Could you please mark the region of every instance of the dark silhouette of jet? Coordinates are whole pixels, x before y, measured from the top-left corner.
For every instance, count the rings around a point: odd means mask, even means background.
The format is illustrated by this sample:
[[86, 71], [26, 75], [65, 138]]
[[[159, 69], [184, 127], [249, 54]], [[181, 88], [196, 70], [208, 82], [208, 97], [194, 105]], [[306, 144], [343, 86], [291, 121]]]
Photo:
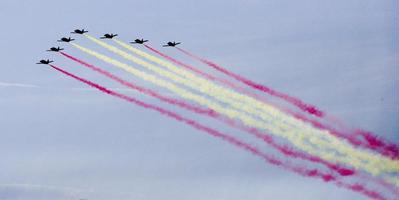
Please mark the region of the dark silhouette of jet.
[[99, 38], [101, 39], [111, 39], [116, 36], [118, 36], [118, 34], [114, 34], [110, 33], [112, 34], [104, 34], [104, 36], [102, 37]]
[[59, 40], [57, 41], [60, 42], [68, 42], [73, 41], [75, 40], [70, 37], [68, 38], [64, 37]]
[[79, 30], [81, 29], [76, 29], [72, 32], [70, 33], [75, 34], [83, 34], [89, 32], [83, 29]]
[[148, 42], [148, 40], [144, 40], [143, 37], [140, 41], [140, 39], [135, 39], [134, 42], [130, 42], [130, 43], [135, 44], [145, 44], [143, 43]]
[[64, 50], [63, 48], [57, 47], [58, 48], [54, 47], [52, 47], [48, 50], [46, 51], [51, 51], [58, 52]]
[[162, 46], [165, 47], [174, 47], [179, 44], [181, 43], [179, 42], [176, 43], [174, 40], [173, 42], [169, 42], [165, 45]]
[[49, 64], [53, 62], [54, 61], [50, 61], [49, 59], [45, 60], [40, 60], [39, 63], [35, 63], [38, 64]]

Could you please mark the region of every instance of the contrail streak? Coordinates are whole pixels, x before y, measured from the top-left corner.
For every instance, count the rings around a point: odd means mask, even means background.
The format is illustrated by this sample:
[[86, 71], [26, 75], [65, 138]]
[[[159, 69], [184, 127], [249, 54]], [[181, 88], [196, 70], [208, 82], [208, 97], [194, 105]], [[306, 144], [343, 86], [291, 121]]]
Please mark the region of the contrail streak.
[[136, 90], [143, 93], [154, 97], [171, 104], [193, 111], [197, 113], [206, 115], [212, 118], [223, 121], [225, 123], [230, 126], [246, 132], [260, 139], [271, 146], [279, 151], [283, 154], [290, 157], [298, 158], [316, 163], [320, 163], [337, 172], [342, 176], [347, 176], [356, 174], [354, 170], [339, 166], [335, 164], [323, 160], [318, 157], [302, 153], [294, 150], [286, 146], [276, 143], [273, 138], [266, 133], [253, 128], [241, 125], [237, 123], [233, 120], [226, 118], [220, 115], [214, 111], [210, 109], [205, 110], [194, 105], [191, 105], [177, 99], [166, 97], [152, 90], [146, 88], [140, 87], [134, 84], [122, 79], [111, 73], [100, 68], [85, 62], [68, 54], [64, 52], [59, 52], [64, 56], [80, 64], [118, 82], [128, 87]]
[[14, 83], [4, 82], [0, 81], [0, 87], [14, 87], [29, 88], [38, 88], [39, 86], [31, 84], [19, 83]]
[[324, 174], [316, 169], [308, 170], [289, 165], [278, 160], [272, 156], [265, 154], [255, 147], [251, 146], [251, 145], [241, 141], [234, 137], [221, 132], [201, 124], [193, 120], [183, 117], [178, 114], [173, 112], [151, 104], [143, 102], [131, 97], [122, 94], [108, 89], [102, 86], [77, 76], [51, 64], [50, 65], [52, 68], [66, 75], [90, 86], [99, 90], [104, 93], [111, 95], [132, 103], [138, 106], [155, 111], [170, 118], [174, 119], [178, 121], [186, 124], [198, 130], [206, 133], [212, 136], [223, 140], [237, 147], [247, 151], [256, 156], [260, 157], [268, 163], [296, 173], [303, 176], [308, 177], [312, 177], [319, 178], [327, 182], [335, 182], [336, 185], [343, 187], [362, 194], [375, 199], [383, 200], [385, 199], [382, 195], [375, 191], [365, 188], [363, 185], [355, 183], [356, 184], [349, 184], [336, 180], [333, 176]]

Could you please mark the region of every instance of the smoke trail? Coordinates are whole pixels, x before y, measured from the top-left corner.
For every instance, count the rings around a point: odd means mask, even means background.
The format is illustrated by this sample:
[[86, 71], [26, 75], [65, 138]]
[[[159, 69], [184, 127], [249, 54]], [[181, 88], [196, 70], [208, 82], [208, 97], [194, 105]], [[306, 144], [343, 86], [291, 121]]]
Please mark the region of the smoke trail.
[[360, 135], [365, 140], [367, 147], [374, 150], [379, 151], [384, 155], [389, 156], [395, 159], [399, 159], [399, 148], [396, 144], [388, 142], [382, 138], [380, 138], [374, 134], [368, 131], [360, 130], [355, 130], [354, 135]]
[[293, 104], [302, 110], [307, 112], [318, 117], [324, 117], [325, 114], [320, 110], [314, 106], [312, 105], [307, 104], [298, 99], [282, 93], [274, 90], [270, 88], [254, 82], [239, 75], [229, 71], [226, 69], [216, 64], [205, 59], [199, 57], [189, 52], [178, 47], [176, 47], [176, 49], [193, 58], [200, 61], [217, 70], [229, 76], [234, 78], [239, 81], [253, 88], [267, 93], [273, 96], [275, 96], [283, 99]]
[[[230, 87], [247, 95], [259, 100], [266, 101], [265, 98], [262, 97], [254, 93], [252, 93], [248, 91], [236, 84], [226, 79], [223, 79], [202, 71], [194, 67], [179, 61], [167, 55], [152, 47], [148, 45], [144, 44], [146, 48], [162, 57], [175, 64], [183, 67], [186, 69], [191, 71], [201, 76], [210, 80], [218, 82]], [[150, 61], [151, 60], [157, 60], [159, 59], [154, 56], [150, 57], [148, 57]], [[122, 42], [118, 40], [115, 39], [113, 40], [119, 44], [122, 44]], [[156, 63], [160, 64], [160, 61]]]
[[[336, 130], [330, 127], [315, 120], [310, 119], [300, 113], [296, 113], [288, 109], [282, 108], [274, 105], [272, 106], [277, 107], [284, 112], [296, 118], [313, 125], [313, 127], [329, 131], [333, 135], [347, 140], [353, 145], [362, 147], [374, 150], [378, 152], [383, 155], [394, 158], [399, 158], [398, 156], [399, 150], [392, 144], [388, 145], [377, 138], [371, 135], [366, 133], [365, 137], [368, 141], [363, 142], [345, 133]], [[151, 51], [170, 61], [171, 62], [181, 66], [201, 76], [210, 80], [219, 82], [239, 91], [258, 100], [268, 104], [272, 104], [266, 101], [265, 99], [254, 93], [250, 93], [243, 88], [230, 81], [216, 77], [187, 64], [177, 60], [171, 57], [148, 45], [144, 44], [145, 47]], [[121, 41], [115, 40], [119, 44], [123, 43]], [[385, 149], [381, 149], [380, 146], [384, 146]], [[157, 58], [151, 58], [152, 61]]]
[[[80, 46], [74, 43], [70, 44], [85, 52], [102, 60], [127, 71], [139, 77], [156, 84], [159, 86], [164, 87], [177, 94], [185, 98], [195, 101], [200, 104], [216, 111], [231, 118], [238, 118], [246, 125], [268, 130], [273, 134], [283, 137], [304, 151], [330, 161], [343, 163], [366, 171], [374, 175], [386, 172], [396, 171], [399, 166], [397, 163], [391, 160], [383, 158], [351, 148], [334, 137], [330, 138], [330, 142], [318, 137], [319, 135], [328, 135], [325, 133], [314, 133], [309, 129], [310, 127], [297, 131], [291, 131], [281, 128], [281, 124], [276, 122], [270, 124], [261, 122], [243, 113], [233, 110], [224, 108], [221, 106], [201, 96], [195, 95], [175, 85], [152, 76], [145, 73], [120, 62], [98, 53]], [[336, 156], [333, 150], [340, 150], [340, 156]], [[308, 137], [308, 141], [304, 140]], [[310, 141], [312, 145], [308, 145]]]
[[[239, 91], [248, 95], [258, 100], [265, 102], [266, 100], [257, 95], [253, 93], [248, 93], [245, 89], [227, 80], [219, 78], [207, 73], [187, 64], [177, 60], [148, 45], [144, 44], [145, 47], [151, 51], [170, 61], [202, 76], [210, 80], [219, 82]], [[297, 118], [303, 120], [303, 121], [312, 123], [316, 127], [331, 131], [331, 133], [341, 136], [342, 135], [338, 132], [313, 120], [311, 120], [302, 115], [298, 114], [293, 115], [293, 112], [286, 110], [285, 111], [291, 114]], [[303, 159], [308, 159], [314, 161], [319, 159], [318, 157], [314, 158], [307, 158], [303, 155], [291, 155], [294, 153], [287, 148], [288, 147], [283, 148], [274, 146], [274, 144], [269, 144], [277, 148], [281, 151], [286, 155], [289, 155], [296, 157], [300, 157]], [[330, 164], [326, 164], [329, 168], [334, 169], [339, 171], [341, 175], [353, 175], [354, 171], [346, 169], [340, 169], [336, 166]], [[262, 137], [262, 133], [256, 133], [257, 137]], [[114, 39], [118, 44], [122, 43], [121, 41]], [[154, 58], [150, 58], [150, 60], [154, 60]], [[246, 130], [247, 132], [252, 130]]]
[[[397, 171], [399, 166], [394, 162], [388, 159], [382, 158], [368, 153], [355, 150], [333, 137], [328, 137], [328, 133], [318, 131], [309, 129], [310, 128], [299, 123], [299, 126], [302, 126], [302, 130], [298, 130], [295, 132], [287, 132], [281, 123], [276, 123], [274, 125], [260, 123], [253, 119], [246, 116], [244, 118], [236, 112], [233, 114], [230, 109], [230, 113], [224, 113], [231, 117], [240, 117], [241, 120], [248, 125], [266, 129], [275, 134], [278, 130], [281, 137], [281, 131], [286, 131], [283, 135], [297, 146], [309, 153], [317, 155], [325, 159], [329, 159], [335, 162], [342, 162], [365, 170], [373, 174], [379, 174], [385, 171]], [[192, 81], [186, 81], [180, 77], [175, 76], [169, 72], [162, 70], [128, 54], [91, 36], [86, 35], [89, 39], [113, 52], [118, 54], [125, 58], [167, 77], [173, 79], [174, 81], [188, 85], [193, 88], [198, 89], [190, 83]], [[226, 93], [220, 92], [224, 95], [218, 96], [236, 108], [246, 108], [242, 110], [250, 110], [256, 112], [245, 104], [238, 104], [230, 99], [225, 97]], [[219, 93], [215, 92], [211, 85], [201, 85], [205, 88], [205, 92], [212, 88], [211, 92], [213, 96], [221, 95]], [[268, 107], [265, 111], [272, 112], [275, 116], [279, 114], [275, 109]], [[290, 117], [280, 117], [281, 121], [293, 121]], [[334, 151], [338, 150], [342, 157], [336, 157], [335, 153], [328, 151]], [[176, 70], [172, 65], [167, 69]], [[105, 59], [104, 61], [109, 62], [109, 58]], [[126, 48], [132, 49], [128, 44]], [[322, 136], [325, 138], [314, 138], [316, 137]], [[200, 103], [204, 103], [205, 99], [202, 99], [203, 102], [197, 102]], [[311, 131], [316, 131], [316, 133], [311, 133]], [[331, 148], [326, 148], [326, 146], [331, 146]], [[211, 105], [209, 101], [207, 106]], [[262, 117], [268, 117], [263, 114]], [[313, 146], [308, 144], [309, 141]], [[307, 142], [303, 140], [307, 138]], [[318, 147], [316, 150], [314, 146]], [[193, 79], [196, 78], [194, 75]]]
[[76, 58], [64, 52], [59, 52], [64, 56], [70, 59], [79, 63], [84, 66], [108, 77], [128, 87], [136, 90], [143, 93], [154, 97], [171, 104], [193, 111], [197, 113], [206, 115], [215, 119], [220, 120], [224, 122], [230, 126], [246, 132], [260, 139], [285, 155], [291, 157], [298, 158], [316, 163], [320, 163], [337, 172], [342, 176], [347, 176], [354, 175], [355, 171], [351, 169], [345, 168], [321, 159], [318, 157], [302, 153], [294, 150], [286, 146], [276, 143], [273, 138], [266, 133], [250, 127], [243, 126], [237, 123], [233, 120], [225, 118], [212, 110], [205, 110], [196, 106], [188, 104], [184, 102], [177, 99], [166, 97], [152, 90], [146, 88], [140, 87], [122, 79], [109, 72]]
[[153, 90], [146, 88], [141, 87], [134, 84], [130, 82], [124, 80], [116, 76], [111, 73], [101, 69], [93, 65], [87, 63], [68, 54], [63, 52], [60, 52], [60, 54], [85, 66], [106, 76], [130, 88], [138, 91], [148, 95], [154, 97], [171, 104], [176, 105], [181, 107], [195, 112], [201, 114], [205, 114], [211, 116], [216, 116], [217, 114], [216, 112], [210, 109], [204, 109], [194, 105], [189, 104], [183, 101], [165, 96], [164, 96]]
[[[112, 46], [98, 40], [98, 39], [85, 35], [91, 40], [117, 54], [118, 54], [127, 59], [143, 66], [161, 75], [169, 78], [176, 82], [186, 85], [194, 89], [200, 89], [200, 91], [206, 93], [211, 96], [217, 99], [224, 101], [228, 103], [237, 109], [241, 109], [242, 111], [256, 115], [256, 113], [265, 120], [269, 119], [263, 112], [259, 113], [255, 110], [247, 106], [248, 105], [257, 104], [255, 103], [249, 102], [246, 104], [239, 104], [233, 101], [229, 98], [224, 98], [227, 93], [234, 96], [234, 94], [230, 93], [222, 88], [209, 84], [207, 84], [206, 80], [202, 80], [188, 73], [178, 69], [178, 68], [168, 63], [148, 54], [130, 46], [116, 39], [113, 40], [123, 47], [139, 55], [166, 67], [174, 72], [184, 76], [188, 77], [188, 80], [185, 80], [180, 77], [175, 76], [171, 73], [167, 71], [163, 71], [128, 54]], [[325, 139], [331, 140], [329, 142], [336, 145], [340, 143], [337, 139], [333, 137], [328, 137], [327, 133], [342, 137], [343, 135], [336, 131], [328, 132], [324, 134]], [[341, 148], [336, 147], [336, 150], [339, 150], [345, 154], [351, 152], [352, 154], [353, 150], [341, 145]], [[329, 145], [328, 142], [321, 140], [316, 141], [311, 143], [318, 145], [322, 144], [325, 145]], [[274, 110], [269, 106], [264, 111], [273, 113], [275, 117], [278, 111]], [[380, 159], [376, 156], [374, 156], [374, 163], [380, 166]], [[372, 173], [381, 173], [370, 167], [367, 169]], [[198, 80], [201, 84], [198, 86], [193, 85], [192, 81]], [[295, 123], [294, 121], [286, 117], [281, 119], [284, 121], [290, 121], [291, 123]], [[237, 99], [245, 101], [245, 96], [235, 96]], [[311, 125], [321, 127], [323, 126], [319, 123], [315, 122]], [[333, 156], [327, 156], [322, 154], [317, 154], [326, 159]], [[347, 160], [346, 163], [354, 164], [354, 161]], [[365, 158], [365, 155], [357, 154], [361, 157]], [[200, 86], [202, 86], [206, 89], [202, 91]], [[359, 163], [356, 165], [358, 167], [363, 164]], [[296, 123], [300, 128], [301, 124]], [[263, 104], [262, 108], [265, 108], [265, 104]], [[314, 151], [312, 153], [318, 153], [320, 152]], [[392, 167], [397, 170], [399, 168]], [[302, 129], [307, 128], [302, 126]], [[328, 130], [325, 125], [325, 130]], [[350, 140], [354, 143], [355, 140]], [[214, 89], [213, 93], [208, 93], [213, 91]], [[315, 133], [320, 135], [320, 133]], [[385, 159], [385, 161], [390, 161]], [[208, 89], [212, 88], [212, 90]], [[380, 167], [384, 168], [383, 166]]]
[[[399, 159], [399, 150], [397, 146], [373, 135], [369, 132], [360, 130], [358, 130], [353, 133], [351, 133], [348, 131], [343, 132], [322, 123], [316, 120], [310, 119], [303, 115], [299, 113], [290, 112], [285, 111], [290, 114], [296, 118], [308, 123], [309, 123], [314, 127], [319, 129], [326, 130], [332, 135], [346, 140], [355, 146], [372, 150], [382, 155], [396, 160]], [[357, 138], [356, 135], [361, 135], [366, 139]]]
[[[249, 86], [255, 89], [265, 92], [269, 94], [283, 99], [295, 105], [301, 109], [309, 113], [322, 118], [326, 115], [321, 111], [314, 106], [303, 102], [299, 99], [290, 96], [274, 90], [268, 87], [254, 82], [230, 71], [214, 63], [203, 58], [201, 58], [183, 49], [177, 47], [175, 48], [188, 56], [208, 65], [209, 66]], [[332, 131], [332, 133], [339, 137], [346, 139], [354, 145], [361, 145], [361, 146], [378, 152], [383, 155], [390, 157], [394, 159], [399, 159], [399, 147], [394, 144], [381, 139], [369, 132], [363, 131], [357, 131], [353, 134], [348, 136], [348, 135], [341, 133], [337, 131]], [[353, 135], [357, 135], [357, 134], [361, 135], [366, 141], [365, 142], [354, 138]]]
[[[167, 55], [152, 47], [148, 45], [144, 44], [146, 48], [162, 57], [175, 64], [184, 67], [184, 68], [193, 72], [209, 80], [221, 83], [231, 88], [262, 102], [267, 104], [271, 104], [271, 102], [268, 102], [265, 98], [261, 96], [251, 92], [240, 86], [226, 79], [223, 79], [212, 75], [187, 64], [177, 60]], [[139, 55], [143, 55], [148, 59], [162, 65], [166, 64], [162, 60], [154, 56], [148, 55], [147, 56], [145, 52], [139, 52]], [[125, 45], [121, 41], [114, 39], [114, 41], [118, 43], [120, 45]], [[283, 108], [278, 107], [276, 104], [272, 106], [277, 107], [282, 110]], [[136, 52], [138, 51], [133, 51]]]
[[309, 161], [315, 163], [320, 163], [337, 172], [342, 176], [348, 176], [355, 175], [356, 171], [352, 169], [346, 168], [330, 162], [313, 155], [303, 153], [299, 151], [297, 151], [287, 146], [278, 144], [278, 143], [274, 141], [273, 137], [269, 136], [266, 132], [258, 130], [258, 129], [245, 126], [238, 124], [233, 120], [226, 118], [222, 118], [222, 120], [230, 126], [246, 132], [260, 139], [286, 156], [300, 159]]
[[272, 156], [265, 154], [255, 147], [251, 146], [251, 145], [241, 141], [234, 137], [223, 133], [192, 120], [179, 115], [179, 114], [173, 112], [154, 105], [143, 102], [131, 97], [122, 94], [108, 89], [102, 86], [77, 76], [51, 64], [50, 65], [52, 68], [66, 75], [90, 86], [99, 90], [104, 93], [111, 95], [132, 103], [138, 106], [155, 111], [161, 114], [186, 124], [196, 129], [204, 132], [212, 136], [223, 140], [237, 147], [245, 150], [256, 156], [260, 157], [268, 163], [296, 173], [306, 177], [310, 177], [319, 178], [326, 182], [335, 182], [336, 185], [346, 188], [372, 198], [382, 200], [386, 199], [382, 195], [375, 191], [370, 190], [359, 184], [347, 184], [337, 180], [330, 175], [321, 173], [316, 169], [311, 170], [307, 170], [303, 168], [292, 166], [283, 162], [278, 160]]

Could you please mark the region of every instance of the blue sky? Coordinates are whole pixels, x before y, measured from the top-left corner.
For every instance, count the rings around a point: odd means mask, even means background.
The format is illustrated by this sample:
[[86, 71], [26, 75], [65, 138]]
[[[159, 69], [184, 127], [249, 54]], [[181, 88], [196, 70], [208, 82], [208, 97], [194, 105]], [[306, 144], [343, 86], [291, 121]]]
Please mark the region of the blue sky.
[[[41, 1], [1, 0], [0, 5], [0, 21], [3, 28], [0, 34], [0, 52], [2, 59], [0, 76], [0, 199], [118, 199], [190, 199], [194, 200], [213, 199], [227, 200], [244, 199], [364, 199], [364, 197], [330, 184], [322, 184], [319, 180], [307, 179], [265, 164], [260, 159], [172, 120], [94, 91], [89, 90], [83, 85], [59, 74], [47, 67], [33, 64], [45, 57], [55, 60], [58, 65], [115, 89], [121, 87], [65, 59], [43, 50], [59, 44], [54, 41], [76, 28], [87, 28], [94, 37], [107, 32], [118, 33], [121, 39], [128, 41], [138, 37], [145, 37], [156, 47], [169, 40], [181, 41], [184, 48], [203, 56], [245, 76], [316, 105], [355, 127], [361, 127], [398, 143], [399, 96], [397, 92], [399, 68], [399, 25], [399, 5], [398, 1], [350, 0], [261, 1], [257, 0], [185, 1], [181, 0], [159, 1], [76, 1]], [[71, 53], [112, 71], [112, 68], [62, 44]], [[182, 55], [172, 49], [165, 49], [166, 53], [184, 59]], [[82, 38], [76, 37], [80, 43], [102, 50]], [[147, 97], [137, 96], [142, 99], [173, 109]], [[207, 124], [219, 128], [220, 124], [208, 120]], [[178, 111], [190, 117], [198, 116]], [[231, 131], [221, 126], [220, 130]]]

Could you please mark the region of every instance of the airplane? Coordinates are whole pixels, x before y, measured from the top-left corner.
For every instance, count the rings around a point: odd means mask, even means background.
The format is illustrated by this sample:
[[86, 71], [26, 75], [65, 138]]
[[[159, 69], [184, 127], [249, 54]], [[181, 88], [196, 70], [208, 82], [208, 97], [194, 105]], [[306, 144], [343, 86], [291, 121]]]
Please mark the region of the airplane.
[[39, 63], [35, 63], [38, 64], [49, 64], [53, 62], [54, 61], [50, 61], [49, 59], [45, 60], [40, 60]]
[[48, 50], [46, 51], [51, 51], [58, 52], [64, 50], [63, 48], [57, 47], [58, 48], [54, 47], [52, 47]]
[[136, 44], [145, 44], [143, 43], [148, 42], [148, 40], [144, 40], [143, 37], [140, 41], [140, 39], [135, 39], [134, 42], [130, 42], [130, 43], [134, 44], [138, 43]]
[[118, 34], [114, 34], [110, 33], [112, 34], [104, 34], [104, 36], [102, 37], [99, 38], [101, 39], [111, 39], [116, 36], [118, 36]]
[[174, 47], [179, 44], [181, 43], [179, 42], [176, 43], [174, 40], [173, 42], [169, 42], [165, 45], [162, 46], [165, 47]]
[[72, 32], [70, 33], [75, 34], [83, 34], [89, 32], [83, 29], [79, 30], [81, 29], [76, 29]]
[[59, 40], [57, 41], [60, 42], [68, 42], [73, 41], [75, 40], [70, 37], [68, 38], [64, 37]]

